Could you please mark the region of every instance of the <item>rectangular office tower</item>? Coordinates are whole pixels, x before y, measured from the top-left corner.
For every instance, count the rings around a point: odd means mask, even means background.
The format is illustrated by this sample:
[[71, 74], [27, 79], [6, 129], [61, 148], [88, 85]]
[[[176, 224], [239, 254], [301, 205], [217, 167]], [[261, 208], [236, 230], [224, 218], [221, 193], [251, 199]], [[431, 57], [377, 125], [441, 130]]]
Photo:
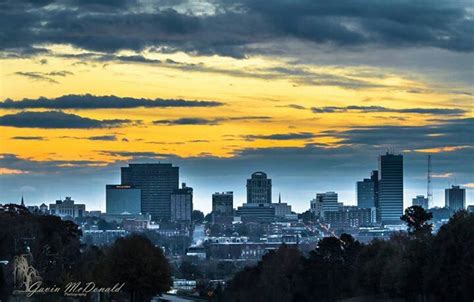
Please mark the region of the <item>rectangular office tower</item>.
[[376, 192], [376, 186], [378, 182], [378, 180], [368, 179], [367, 178], [362, 181], [357, 182], [357, 204], [358, 208], [369, 208], [376, 207]]
[[271, 179], [267, 178], [266, 174], [262, 172], [256, 172], [252, 174], [250, 179], [247, 179], [247, 203], [262, 204], [268, 204], [272, 202], [272, 184]]
[[451, 188], [445, 189], [445, 206], [450, 209], [456, 211], [461, 210], [465, 208], [466, 191], [464, 188], [460, 188], [460, 186], [458, 186], [452, 185]]
[[224, 192], [221, 193], [217, 192], [213, 194], [212, 195], [212, 210], [213, 214], [230, 215], [234, 214], [233, 213], [233, 194], [234, 193], [232, 191]]
[[171, 193], [179, 187], [179, 167], [174, 167], [168, 163], [164, 164], [158, 163], [156, 164], [129, 164], [129, 167], [121, 167], [121, 184], [133, 186], [141, 190], [141, 210], [142, 214], [150, 214], [153, 220], [169, 220], [171, 215], [170, 210], [170, 199]]
[[173, 191], [170, 198], [171, 216], [171, 221], [176, 222], [191, 222], [191, 217], [193, 209], [193, 189], [189, 187], [188, 188], [184, 182], [181, 189], [177, 189]]
[[385, 224], [400, 223], [400, 218], [403, 213], [403, 156], [392, 154], [387, 152], [386, 154], [379, 157], [379, 193], [378, 220]]
[[128, 185], [106, 185], [106, 214], [141, 214], [141, 190], [132, 186]]

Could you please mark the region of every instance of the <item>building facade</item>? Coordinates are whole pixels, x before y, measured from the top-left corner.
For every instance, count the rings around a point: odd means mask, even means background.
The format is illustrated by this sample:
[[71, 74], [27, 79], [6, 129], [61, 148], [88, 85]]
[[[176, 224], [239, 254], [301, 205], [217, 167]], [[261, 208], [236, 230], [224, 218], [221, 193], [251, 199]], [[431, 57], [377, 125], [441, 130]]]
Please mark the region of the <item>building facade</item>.
[[445, 206], [450, 209], [454, 211], [465, 209], [466, 203], [466, 190], [458, 186], [453, 185], [449, 188], [445, 189]]
[[262, 172], [256, 172], [252, 174], [250, 179], [247, 179], [247, 203], [252, 204], [252, 203], [257, 204], [263, 204], [261, 203], [270, 204], [272, 201], [272, 183], [271, 179], [267, 178], [266, 174]]
[[62, 217], [68, 217], [75, 218], [84, 217], [85, 215], [86, 208], [85, 204], [75, 204], [74, 199], [73, 201], [71, 197], [67, 197], [63, 200], [58, 200], [53, 204], [49, 204], [50, 214], [57, 216]]
[[193, 189], [189, 187], [188, 188], [184, 182], [181, 189], [177, 189], [172, 192], [170, 200], [171, 214], [171, 221], [176, 222], [191, 222], [191, 217], [193, 209]]
[[390, 153], [387, 152], [386, 154], [379, 157], [379, 187], [378, 216], [378, 220], [385, 224], [400, 223], [400, 218], [403, 213], [403, 156]]
[[422, 195], [419, 195], [412, 199], [412, 206], [419, 206], [426, 210], [427, 210], [429, 206], [428, 203], [428, 198], [427, 198]]
[[370, 179], [367, 178], [362, 181], [357, 182], [357, 206], [360, 208], [369, 208], [376, 207], [378, 202], [378, 171], [373, 171]]
[[289, 215], [292, 214], [291, 206], [286, 203], [281, 203], [273, 203], [272, 205], [275, 209], [275, 216], [279, 218], [284, 218]]
[[357, 228], [361, 226], [369, 226], [376, 222], [376, 214], [375, 207], [369, 208], [361, 208], [353, 206], [345, 206], [337, 211], [331, 211], [325, 212], [323, 218], [325, 222], [330, 224], [332, 228], [341, 227], [346, 227]]
[[232, 215], [233, 213], [233, 194], [232, 190], [227, 192], [223, 192], [221, 193], [217, 192], [213, 194], [212, 195], [212, 212], [215, 214], [228, 215]]
[[132, 186], [128, 185], [106, 185], [106, 214], [121, 214], [125, 213], [132, 214], [137, 214], [141, 213], [141, 190]]
[[168, 163], [158, 163], [156, 164], [129, 164], [129, 167], [121, 167], [121, 184], [133, 186], [141, 190], [141, 213], [152, 215], [152, 220], [171, 219], [170, 203], [171, 195], [179, 186], [179, 167], [174, 167]]
[[341, 204], [339, 203], [338, 202], [338, 197], [337, 193], [333, 192], [328, 192], [324, 193], [318, 193], [316, 194], [316, 198], [310, 201], [310, 211], [316, 215], [317, 216], [322, 217], [325, 211], [336, 211], [340, 208]]
[[258, 204], [254, 203], [244, 203], [242, 207], [238, 207], [236, 215], [240, 217], [243, 222], [273, 222], [275, 219], [275, 208], [271, 204], [265, 203]]

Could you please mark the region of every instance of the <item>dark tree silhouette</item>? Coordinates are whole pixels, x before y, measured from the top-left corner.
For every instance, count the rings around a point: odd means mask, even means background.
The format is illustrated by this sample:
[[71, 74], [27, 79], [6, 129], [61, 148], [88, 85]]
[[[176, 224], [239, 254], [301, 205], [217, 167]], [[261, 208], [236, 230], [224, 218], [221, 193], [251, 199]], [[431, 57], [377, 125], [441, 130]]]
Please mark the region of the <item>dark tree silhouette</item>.
[[0, 260], [7, 260], [11, 263], [15, 255], [21, 254], [26, 252], [26, 247], [30, 248], [32, 264], [38, 270], [45, 284], [63, 284], [64, 281], [68, 281], [72, 267], [76, 264], [80, 257], [80, 237], [82, 233], [79, 229], [77, 225], [70, 221], [66, 221], [62, 220], [58, 217], [49, 215], [39, 215], [31, 213], [24, 207], [12, 204], [2, 206], [3, 210], [0, 214]]
[[224, 296], [221, 301], [246, 301], [251, 302], [270, 301], [281, 302], [292, 301], [294, 297], [294, 290], [297, 275], [301, 261], [301, 254], [296, 248], [283, 245], [276, 251], [272, 251], [264, 256], [257, 266], [251, 267], [247, 267], [236, 275], [230, 283]]
[[436, 235], [431, 236], [431, 226], [428, 222], [430, 214], [411, 207], [406, 213], [405, 219], [411, 223], [410, 234], [403, 232], [396, 233], [387, 240], [374, 240], [368, 244], [361, 244], [349, 235], [343, 234], [339, 237], [327, 237], [322, 239], [315, 250], [311, 251], [307, 257], [295, 257], [281, 249], [266, 255], [256, 266], [248, 267], [236, 274], [218, 301], [341, 301], [352, 298], [356, 301], [381, 301], [390, 300], [435, 302], [448, 301], [474, 301], [474, 215], [463, 211], [456, 213], [439, 231]]
[[300, 214], [298, 214], [298, 219], [302, 219], [304, 223], [309, 223], [311, 221], [315, 220], [315, 214], [309, 210], [306, 211]]
[[432, 253], [426, 268], [427, 280], [426, 285], [427, 289], [437, 301], [474, 301], [474, 214], [461, 211], [454, 214], [447, 224], [443, 225], [434, 239], [431, 247]]
[[202, 274], [198, 266], [188, 261], [184, 261], [180, 264], [179, 269], [179, 275], [181, 278], [194, 280], [202, 277]]
[[406, 222], [408, 227], [408, 233], [417, 236], [423, 236], [430, 235], [432, 230], [432, 224], [427, 222], [433, 218], [432, 213], [426, 212], [422, 207], [418, 206], [412, 206], [406, 209], [405, 208], [405, 213], [401, 216], [401, 220]]
[[149, 301], [151, 297], [165, 292], [170, 289], [171, 283], [171, 270], [167, 260], [160, 248], [156, 247], [145, 237], [138, 235], [132, 235], [128, 237], [118, 239], [106, 252], [108, 284], [112, 286], [116, 283], [125, 283], [124, 289], [130, 294], [131, 301]]
[[198, 210], [193, 210], [192, 213], [191, 218], [193, 222], [199, 224], [203, 223], [204, 219], [204, 213]]

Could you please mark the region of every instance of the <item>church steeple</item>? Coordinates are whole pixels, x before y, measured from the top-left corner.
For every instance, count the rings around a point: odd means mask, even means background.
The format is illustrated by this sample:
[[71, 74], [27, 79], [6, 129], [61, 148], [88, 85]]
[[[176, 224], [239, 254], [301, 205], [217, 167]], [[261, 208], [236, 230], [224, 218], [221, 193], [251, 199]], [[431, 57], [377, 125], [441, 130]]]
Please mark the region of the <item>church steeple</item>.
[[279, 202], [281, 205], [281, 193], [279, 193]]
[[21, 202], [21, 206], [25, 207], [23, 195], [22, 194]]

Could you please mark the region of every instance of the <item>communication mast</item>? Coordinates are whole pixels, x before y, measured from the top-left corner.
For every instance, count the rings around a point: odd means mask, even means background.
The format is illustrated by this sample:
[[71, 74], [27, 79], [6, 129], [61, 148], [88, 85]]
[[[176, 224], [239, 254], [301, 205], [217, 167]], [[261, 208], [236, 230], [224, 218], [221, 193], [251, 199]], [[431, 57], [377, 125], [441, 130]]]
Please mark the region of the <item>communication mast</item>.
[[431, 179], [432, 177], [431, 172], [431, 155], [428, 155], [427, 177], [427, 190], [428, 208], [432, 204], [433, 194], [432, 195]]

